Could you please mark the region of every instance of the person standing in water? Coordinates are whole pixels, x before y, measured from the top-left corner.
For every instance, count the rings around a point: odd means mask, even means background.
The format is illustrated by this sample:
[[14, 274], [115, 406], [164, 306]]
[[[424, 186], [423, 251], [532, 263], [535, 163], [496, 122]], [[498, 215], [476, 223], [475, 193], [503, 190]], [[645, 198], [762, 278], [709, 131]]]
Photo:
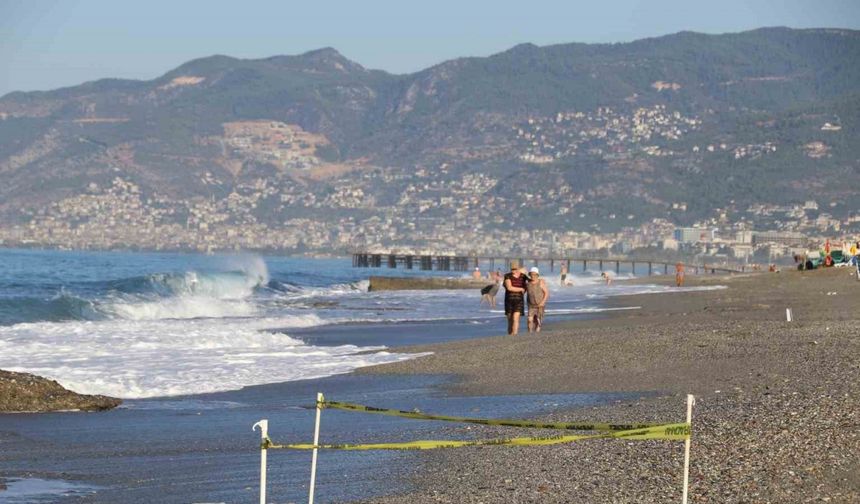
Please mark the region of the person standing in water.
[[515, 261], [511, 266], [511, 273], [504, 275], [505, 299], [505, 313], [508, 323], [508, 335], [517, 335], [519, 327], [520, 318], [524, 313], [524, 297], [527, 281], [525, 276], [521, 272], [518, 264]]
[[560, 275], [560, 283], [562, 287], [566, 286], [567, 284], [568, 269], [566, 264], [562, 264], [561, 266]]
[[676, 271], [676, 287], [682, 287], [684, 282], [685, 272], [685, 268], [682, 262], [678, 262], [675, 267]]
[[540, 277], [539, 269], [536, 267], [532, 267], [529, 273], [529, 280], [526, 285], [528, 305], [528, 315], [527, 324], [529, 333], [536, 332], [540, 332], [545, 311], [545, 307], [546, 303], [549, 298], [549, 292], [545, 280]]

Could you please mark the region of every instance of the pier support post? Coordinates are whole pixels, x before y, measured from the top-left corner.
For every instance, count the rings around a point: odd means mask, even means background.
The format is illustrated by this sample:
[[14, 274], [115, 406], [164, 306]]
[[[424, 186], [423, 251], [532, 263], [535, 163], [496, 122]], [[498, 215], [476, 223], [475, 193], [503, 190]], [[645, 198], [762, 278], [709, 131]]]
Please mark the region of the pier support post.
[[619, 275], [620, 273], [620, 261], [615, 261], [615, 269], [616, 275]]
[[632, 261], [632, 274], [635, 275], [636, 273], [636, 262], [634, 261]]
[[603, 269], [603, 262], [605, 262], [601, 259], [600, 261], [599, 259], [599, 269], [602, 273]]
[[582, 270], [583, 272], [587, 271], [587, 260], [583, 260], [582, 263]]
[[668, 274], [668, 263], [664, 263], [664, 274]]
[[648, 264], [648, 275], [651, 276], [652, 274], [652, 262], [649, 261]]

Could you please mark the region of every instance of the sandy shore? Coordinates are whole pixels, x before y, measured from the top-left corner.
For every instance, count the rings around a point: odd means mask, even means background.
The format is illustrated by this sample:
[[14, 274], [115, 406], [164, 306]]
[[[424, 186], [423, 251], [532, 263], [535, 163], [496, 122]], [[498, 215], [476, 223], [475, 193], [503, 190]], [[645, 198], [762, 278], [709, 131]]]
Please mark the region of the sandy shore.
[[[726, 285], [722, 290], [616, 297], [610, 302], [617, 306], [641, 306], [641, 310], [616, 312], [610, 319], [556, 324], [539, 335], [501, 336], [412, 349], [435, 352], [432, 356], [361, 370], [367, 373], [442, 373], [459, 375], [454, 391], [466, 394], [509, 394], [547, 392], [639, 391], [644, 395], [637, 401], [557, 415], [558, 420], [631, 421], [683, 421], [685, 393], [696, 394], [690, 502], [860, 502], [860, 408], [858, 376], [860, 369], [860, 285], [846, 269], [690, 279], [690, 285]], [[415, 492], [370, 501], [380, 503], [408, 502], [497, 503], [522, 502], [680, 502], [682, 443], [663, 442], [624, 442], [608, 440], [551, 447], [520, 448], [490, 447], [427, 452], [414, 472]], [[486, 428], [486, 435], [524, 435], [523, 431]], [[794, 323], [785, 322], [785, 308], [793, 309]], [[657, 277], [645, 281], [664, 282], [671, 279]]]

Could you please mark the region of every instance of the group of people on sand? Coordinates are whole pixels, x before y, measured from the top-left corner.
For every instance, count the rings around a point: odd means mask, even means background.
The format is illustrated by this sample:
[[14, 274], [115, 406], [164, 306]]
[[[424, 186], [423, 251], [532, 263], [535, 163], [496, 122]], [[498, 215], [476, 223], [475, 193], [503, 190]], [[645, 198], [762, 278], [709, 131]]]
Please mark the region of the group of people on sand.
[[491, 273], [492, 284], [485, 286], [482, 290], [481, 306], [486, 302], [489, 307], [495, 307], [495, 299], [501, 286], [505, 289], [504, 307], [508, 323], [508, 335], [518, 335], [521, 317], [527, 315], [527, 326], [530, 333], [539, 332], [543, 322], [546, 304], [550, 296], [546, 281], [541, 275], [538, 267], [533, 267], [527, 271], [517, 263], [513, 262], [509, 273], [502, 276], [500, 271]]
[[540, 276], [540, 270], [536, 267], [532, 267], [528, 272], [517, 263], [512, 263], [510, 273], [504, 275], [503, 283], [505, 290], [505, 312], [508, 322], [508, 335], [518, 335], [521, 317], [527, 314], [524, 308], [528, 307], [527, 325], [529, 333], [540, 332], [545, 312], [545, 307], [550, 295], [545, 279]]

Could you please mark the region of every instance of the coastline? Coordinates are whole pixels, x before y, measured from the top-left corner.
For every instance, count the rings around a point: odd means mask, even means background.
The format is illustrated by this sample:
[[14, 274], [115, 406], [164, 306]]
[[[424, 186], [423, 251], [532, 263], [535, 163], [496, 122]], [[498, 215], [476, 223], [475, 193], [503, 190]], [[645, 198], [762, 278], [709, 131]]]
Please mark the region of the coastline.
[[[690, 492], [693, 502], [856, 502], [860, 497], [860, 453], [857, 357], [860, 353], [860, 321], [854, 312], [860, 286], [844, 269], [822, 271], [687, 278], [690, 286], [726, 285], [727, 289], [611, 297], [609, 306], [642, 306], [640, 310], [613, 312], [605, 319], [552, 323], [540, 335], [502, 336], [398, 349], [402, 351], [432, 351], [434, 355], [357, 370], [357, 374], [447, 374], [459, 377], [449, 387], [457, 394], [478, 395], [625, 391], [642, 393], [637, 401], [552, 416], [556, 420], [637, 421], [681, 421], [684, 414], [684, 393], [696, 394]], [[527, 448], [486, 448], [427, 452], [412, 477], [415, 491], [363, 502], [429, 502], [660, 502], [680, 498], [682, 450], [678, 444], [662, 442], [622, 443], [610, 440], [562, 446]], [[487, 436], [524, 434], [521, 430], [482, 428]], [[674, 281], [669, 277], [650, 277], [639, 282], [662, 283]], [[794, 323], [785, 322], [785, 308], [794, 311]]]

